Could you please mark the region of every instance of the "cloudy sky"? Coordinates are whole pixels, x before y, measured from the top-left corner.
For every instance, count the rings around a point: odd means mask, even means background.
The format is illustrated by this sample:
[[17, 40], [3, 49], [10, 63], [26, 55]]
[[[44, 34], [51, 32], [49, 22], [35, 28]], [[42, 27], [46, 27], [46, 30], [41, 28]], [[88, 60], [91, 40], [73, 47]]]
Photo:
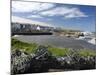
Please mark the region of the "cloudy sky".
[[96, 23], [95, 21], [96, 17], [95, 19], [96, 15], [96, 10], [95, 6], [89, 6], [77, 5], [65, 4], [51, 3], [35, 2], [28, 2], [16, 1], [12, 1], [12, 16], [15, 16], [23, 18], [28, 19], [35, 21], [44, 22], [52, 25], [53, 26], [71, 29], [76, 29], [86, 31], [95, 31], [95, 27]]

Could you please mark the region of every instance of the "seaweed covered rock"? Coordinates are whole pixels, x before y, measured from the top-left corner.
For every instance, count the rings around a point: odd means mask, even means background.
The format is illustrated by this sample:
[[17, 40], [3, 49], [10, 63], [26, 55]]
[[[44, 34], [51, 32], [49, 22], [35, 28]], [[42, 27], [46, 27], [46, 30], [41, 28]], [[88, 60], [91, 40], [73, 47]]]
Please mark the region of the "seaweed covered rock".
[[11, 72], [12, 74], [25, 73], [25, 71], [27, 71], [30, 66], [30, 64], [31, 56], [22, 51], [17, 49], [17, 51], [16, 49], [13, 53], [12, 51], [11, 58]]

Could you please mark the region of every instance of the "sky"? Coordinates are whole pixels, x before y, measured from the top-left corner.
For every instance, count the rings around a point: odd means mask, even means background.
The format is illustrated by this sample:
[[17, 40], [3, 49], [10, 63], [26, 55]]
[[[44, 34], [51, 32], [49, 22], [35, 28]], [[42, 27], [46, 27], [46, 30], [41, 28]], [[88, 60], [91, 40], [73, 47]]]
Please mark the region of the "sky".
[[84, 31], [88, 31], [95, 32], [96, 22], [96, 8], [95, 6], [85, 5], [78, 5], [68, 4], [52, 3], [35, 2], [19, 1], [12, 1], [12, 16], [15, 16], [27, 19], [31, 19], [30, 20], [42, 22], [50, 24], [55, 27], [60, 27], [66, 29], [71, 29]]

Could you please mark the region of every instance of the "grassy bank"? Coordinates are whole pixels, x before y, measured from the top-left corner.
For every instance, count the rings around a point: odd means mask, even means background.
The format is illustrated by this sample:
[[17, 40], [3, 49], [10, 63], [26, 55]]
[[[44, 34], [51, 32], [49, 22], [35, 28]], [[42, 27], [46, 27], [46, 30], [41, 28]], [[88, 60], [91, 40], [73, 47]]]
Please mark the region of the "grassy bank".
[[51, 52], [53, 56], [65, 56], [69, 54], [70, 52], [68, 48], [59, 48], [51, 46], [52, 47], [48, 47], [48, 51], [50, 51]]
[[[27, 43], [19, 41], [20, 40], [15, 39], [11, 39], [11, 44], [12, 48], [24, 50], [25, 52], [30, 53], [34, 53], [36, 50], [37, 49], [38, 45], [34, 43], [32, 44]], [[15, 49], [11, 49], [13, 50]]]

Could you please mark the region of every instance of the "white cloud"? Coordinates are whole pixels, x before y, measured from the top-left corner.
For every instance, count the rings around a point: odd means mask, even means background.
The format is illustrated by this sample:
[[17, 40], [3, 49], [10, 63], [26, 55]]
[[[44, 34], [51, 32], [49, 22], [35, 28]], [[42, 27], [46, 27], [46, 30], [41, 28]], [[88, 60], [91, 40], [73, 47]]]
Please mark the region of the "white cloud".
[[70, 18], [83, 17], [88, 17], [88, 15], [87, 15], [81, 11], [77, 8], [73, 8], [71, 12], [66, 14], [65, 17], [66, 18]]
[[46, 3], [32, 2], [26, 2], [16, 1], [12, 1], [12, 12], [29, 12], [34, 11], [32, 12], [36, 11], [35, 12], [48, 9], [53, 7], [55, 5], [50, 3]]
[[73, 8], [61, 7], [56, 7], [56, 8], [46, 11], [41, 12], [40, 14], [46, 16], [65, 16], [65, 18], [69, 18], [82, 17], [86, 17], [88, 16], [77, 8]]
[[49, 16], [62, 15], [63, 15], [69, 12], [70, 9], [69, 8], [61, 7], [57, 7], [50, 10], [39, 13], [41, 14], [45, 16], [45, 15], [48, 16]]
[[32, 15], [27, 17], [38, 18], [44, 18], [41, 16], [62, 16], [66, 19], [69, 18], [84, 17], [89, 17], [87, 15], [78, 8], [73, 7], [69, 8], [64, 6], [62, 7], [55, 7], [54, 9], [55, 4], [51, 3], [47, 3], [37, 2], [28, 2], [16, 1], [12, 1], [12, 12], [23, 12], [23, 13], [27, 12], [31, 12], [37, 14], [37, 13], [40, 15]]
[[44, 18], [42, 16], [38, 15], [32, 15], [28, 16], [28, 18]]
[[33, 24], [38, 24], [42, 26], [53, 26], [48, 23], [37, 21], [33, 21], [33, 20], [20, 17], [16, 16], [12, 16], [12, 22], [24, 23]]

